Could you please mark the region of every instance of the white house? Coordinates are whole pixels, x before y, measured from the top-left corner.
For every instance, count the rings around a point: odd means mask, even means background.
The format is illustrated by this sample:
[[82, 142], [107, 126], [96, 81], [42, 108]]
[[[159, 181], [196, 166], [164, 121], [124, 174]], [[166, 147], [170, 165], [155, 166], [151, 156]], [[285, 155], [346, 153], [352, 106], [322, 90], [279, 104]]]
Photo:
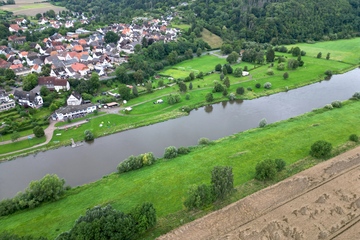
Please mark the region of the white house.
[[60, 121], [64, 120], [68, 118], [72, 119], [73, 118], [84, 116], [87, 114], [94, 112], [97, 108], [96, 106], [90, 103], [91, 104], [86, 104], [75, 106], [70, 106], [62, 107], [55, 111], [55, 112], [52, 116], [53, 119], [56, 120]]
[[15, 90], [14, 95], [15, 99], [18, 101], [19, 105], [26, 106], [33, 108], [38, 108], [42, 106], [43, 102], [43, 101], [42, 97], [31, 91], [30, 92]]
[[57, 92], [59, 92], [61, 90], [67, 91], [70, 90], [70, 86], [69, 82], [65, 79], [57, 79], [59, 78], [48, 76], [50, 77], [39, 77], [38, 80], [38, 85], [47, 87], [48, 89], [52, 91], [54, 90]]
[[80, 94], [76, 92], [72, 92], [72, 93], [67, 100], [67, 104], [68, 106], [72, 106], [81, 105], [82, 101], [82, 98]]

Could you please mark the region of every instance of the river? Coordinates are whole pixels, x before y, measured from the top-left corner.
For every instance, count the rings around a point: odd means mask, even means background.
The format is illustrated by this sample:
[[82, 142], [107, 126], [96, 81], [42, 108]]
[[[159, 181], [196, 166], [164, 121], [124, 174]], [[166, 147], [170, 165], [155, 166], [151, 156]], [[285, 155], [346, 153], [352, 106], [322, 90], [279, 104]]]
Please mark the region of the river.
[[97, 139], [91, 144], [85, 144], [76, 148], [64, 147], [19, 158], [0, 164], [0, 199], [12, 197], [18, 192], [26, 188], [30, 181], [39, 179], [48, 173], [55, 174], [65, 179], [67, 184], [74, 186], [80, 185], [94, 181], [116, 170], [117, 164], [131, 155], [136, 155], [147, 152], [152, 152], [158, 157], [162, 156], [166, 147], [171, 146], [187, 146], [196, 145], [198, 140], [203, 137], [213, 140], [217, 139], [258, 126], [260, 120], [265, 117], [268, 123], [271, 123], [297, 116], [323, 106], [335, 100], [345, 100], [350, 98], [355, 91], [360, 91], [360, 69], [355, 69], [349, 72], [334, 76], [328, 81], [324, 81], [296, 89], [252, 100], [224, 102], [194, 110], [187, 116], [148, 126], [122, 132]]

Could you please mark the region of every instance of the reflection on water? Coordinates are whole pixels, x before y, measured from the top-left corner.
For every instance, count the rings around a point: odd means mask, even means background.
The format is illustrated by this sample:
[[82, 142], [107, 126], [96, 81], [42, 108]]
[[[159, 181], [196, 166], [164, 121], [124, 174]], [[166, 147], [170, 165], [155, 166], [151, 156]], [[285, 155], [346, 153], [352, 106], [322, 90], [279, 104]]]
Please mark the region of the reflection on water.
[[340, 75], [334, 75], [330, 81], [326, 81], [281, 93], [248, 101], [239, 100], [228, 102], [223, 102], [195, 110], [188, 116], [136, 129], [126, 131], [97, 139], [93, 143], [74, 148], [64, 147], [21, 158], [0, 164], [0, 198], [11, 197], [26, 187], [31, 180], [39, 179], [48, 173], [54, 173], [66, 180], [67, 184], [74, 186], [94, 181], [109, 173], [116, 171], [116, 165], [131, 155], [136, 155], [147, 152], [153, 152], [155, 156], [161, 157], [168, 146], [187, 146], [196, 145], [198, 140], [203, 137], [213, 140], [252, 128], [257, 127], [260, 120], [265, 117], [269, 123], [290, 118], [321, 107], [335, 100], [344, 100], [350, 98], [354, 92], [360, 91], [360, 69], [356, 69], [350, 72]]

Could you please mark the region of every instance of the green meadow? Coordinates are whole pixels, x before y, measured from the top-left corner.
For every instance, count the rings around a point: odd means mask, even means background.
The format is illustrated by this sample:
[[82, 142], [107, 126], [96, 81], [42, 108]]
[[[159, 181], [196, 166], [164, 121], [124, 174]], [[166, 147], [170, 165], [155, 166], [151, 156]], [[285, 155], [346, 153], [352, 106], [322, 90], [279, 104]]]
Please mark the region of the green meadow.
[[294, 45], [287, 46], [288, 50], [292, 47], [298, 46], [302, 50], [306, 51], [306, 56], [316, 57], [319, 52], [323, 53], [322, 54], [322, 58], [325, 59], [327, 53], [330, 53], [330, 59], [338, 61], [341, 61], [353, 64], [360, 64], [360, 54], [359, 56], [360, 48], [360, 38], [355, 38], [353, 39], [338, 40], [332, 41], [320, 42], [312, 44], [303, 43]]
[[204, 55], [206, 56], [196, 57], [193, 59], [187, 60], [168, 68], [163, 71], [160, 72], [161, 75], [170, 76], [176, 79], [179, 78], [184, 78], [188, 76], [192, 71], [196, 75], [200, 72], [206, 73], [214, 70], [216, 65], [220, 63], [222, 65], [226, 63], [226, 59], [222, 59], [212, 55]]
[[[239, 189], [253, 179], [256, 163], [264, 159], [283, 158], [289, 166], [308, 157], [310, 147], [313, 142], [326, 139], [338, 148], [345, 144], [352, 146], [348, 141], [349, 134], [360, 134], [360, 119], [353, 113], [359, 111], [360, 101], [348, 101], [343, 108], [330, 110], [320, 109], [295, 118], [269, 125], [264, 128], [259, 128], [240, 133], [218, 140], [207, 146], [193, 147], [191, 153], [169, 160], [160, 159], [155, 165], [138, 170], [122, 174], [111, 174], [93, 183], [88, 184], [69, 190], [65, 197], [55, 202], [45, 204], [37, 208], [16, 213], [10, 216], [0, 218], [2, 231], [8, 231], [22, 235], [28, 234], [53, 238], [62, 232], [70, 229], [76, 219], [88, 209], [98, 205], [112, 204], [116, 208], [125, 212], [141, 202], [149, 201], [154, 204], [161, 224], [160, 229], [156, 228], [147, 237], [151, 239], [163, 233], [180, 224], [180, 220], [172, 221], [166, 225], [167, 221], [172, 218], [173, 214], [186, 215], [183, 203], [188, 188], [194, 184], [209, 183], [211, 169], [217, 165], [233, 166], [234, 184]], [[305, 167], [312, 166], [311, 161]], [[238, 200], [233, 198], [232, 201]]]

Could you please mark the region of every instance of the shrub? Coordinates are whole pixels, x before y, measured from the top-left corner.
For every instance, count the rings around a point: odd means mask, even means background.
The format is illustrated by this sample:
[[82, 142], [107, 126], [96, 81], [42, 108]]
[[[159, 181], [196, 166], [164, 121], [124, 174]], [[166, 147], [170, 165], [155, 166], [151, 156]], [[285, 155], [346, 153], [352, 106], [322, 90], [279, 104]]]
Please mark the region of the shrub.
[[274, 75], [274, 73], [272, 69], [268, 69], [266, 73], [268, 75]]
[[333, 106], [331, 104], [327, 104], [323, 107], [326, 109], [333, 109]]
[[331, 77], [333, 74], [331, 70], [326, 70], [325, 73], [326, 76]]
[[45, 134], [44, 129], [40, 126], [35, 126], [33, 129], [33, 131], [34, 135], [38, 138], [43, 137]]
[[224, 97], [228, 95], [228, 92], [226, 88], [225, 87], [222, 93], [222, 94]]
[[272, 86], [270, 82], [266, 82], [264, 85], [265, 90], [266, 89], [270, 89]]
[[164, 158], [167, 159], [171, 159], [176, 157], [177, 155], [177, 148], [174, 146], [170, 146], [165, 149]]
[[154, 164], [156, 160], [155, 155], [154, 157], [153, 153], [149, 152], [150, 153], [141, 154], [137, 156], [134, 156], [132, 155], [119, 164], [117, 167], [118, 172], [121, 173], [130, 171], [142, 168], [143, 166], [150, 165]]
[[275, 161], [270, 159], [267, 159], [260, 162], [258, 162], [255, 168], [255, 178], [262, 181], [271, 180], [275, 178], [277, 170], [277, 167]]
[[360, 99], [360, 92], [356, 92], [353, 94], [353, 98]]
[[252, 88], [251, 87], [247, 87], [248, 92], [249, 91], [252, 91]]
[[216, 83], [214, 87], [214, 92], [223, 92], [224, 88], [222, 84], [218, 83]]
[[213, 95], [212, 93], [208, 93], [206, 96], [206, 101], [208, 102], [212, 102], [214, 100]]
[[286, 162], [282, 159], [275, 159], [276, 168], [278, 172], [282, 171], [285, 167], [286, 166]]
[[267, 120], [265, 118], [261, 119], [261, 121], [259, 123], [259, 127], [262, 128], [266, 126], [267, 124]]
[[281, 62], [281, 64], [280, 62], [277, 66], [277, 70], [283, 71], [285, 68], [285, 64]]
[[191, 210], [191, 209], [200, 208], [212, 202], [212, 195], [211, 188], [205, 184], [201, 184], [203, 185], [194, 186], [190, 187], [188, 191], [188, 195], [185, 201], [184, 202], [185, 207]]
[[256, 88], [260, 88], [261, 86], [261, 84], [260, 83], [256, 83], [255, 86]]
[[86, 141], [90, 141], [94, 140], [94, 136], [92, 132], [89, 130], [85, 130], [84, 135], [85, 133], [84, 140]]
[[183, 154], [181, 155], [187, 154], [191, 151], [190, 150], [188, 147], [179, 147], [177, 151], [178, 154]]
[[322, 53], [320, 52], [317, 54], [317, 58], [321, 58], [322, 57]]
[[188, 92], [185, 97], [186, 100], [189, 100], [190, 98], [190, 94]]
[[198, 140], [198, 144], [201, 145], [207, 145], [211, 143], [211, 141], [207, 138], [201, 138]]
[[288, 79], [289, 77], [288, 71], [287, 73], [286, 71], [283, 75], [284, 80]]
[[316, 158], [324, 158], [330, 156], [332, 148], [332, 147], [331, 143], [321, 140], [320, 140], [316, 142], [311, 146], [310, 155]]
[[342, 106], [342, 102], [337, 100], [338, 101], [334, 101], [330, 104], [335, 108], [341, 108]]
[[245, 91], [244, 87], [239, 87], [236, 89], [236, 93], [240, 95], [243, 95]]
[[248, 71], [248, 66], [244, 66], [244, 71]]
[[233, 99], [234, 101], [236, 97], [234, 93], [230, 93], [229, 96], [229, 100], [233, 101]]
[[359, 140], [358, 136], [356, 134], [352, 134], [349, 136], [349, 140], [354, 142], [358, 142]]

